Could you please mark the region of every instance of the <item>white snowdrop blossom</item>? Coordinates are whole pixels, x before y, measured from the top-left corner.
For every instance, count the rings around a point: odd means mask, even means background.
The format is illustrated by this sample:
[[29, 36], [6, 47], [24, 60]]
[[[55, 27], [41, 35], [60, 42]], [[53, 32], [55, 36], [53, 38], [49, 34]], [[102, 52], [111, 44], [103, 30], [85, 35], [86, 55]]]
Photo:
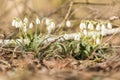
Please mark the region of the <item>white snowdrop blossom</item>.
[[71, 23], [68, 19], [68, 21], [66, 21], [66, 25], [67, 27], [71, 27]]
[[83, 30], [83, 33], [86, 37], [88, 33], [87, 30]]
[[88, 28], [89, 30], [93, 30], [94, 29], [94, 25], [90, 22], [89, 21]]
[[45, 24], [48, 25], [50, 24], [51, 20], [48, 18], [45, 19]]
[[47, 26], [48, 33], [50, 34], [55, 28], [55, 24], [56, 23], [52, 22]]
[[23, 22], [21, 21], [20, 20], [18, 24], [19, 28], [23, 26]]
[[13, 18], [12, 25], [13, 26], [15, 26], [16, 22], [15, 18], [14, 20]]
[[33, 26], [33, 23], [30, 23], [29, 25], [29, 29], [30, 27], [32, 30]]
[[112, 29], [112, 25], [109, 21], [107, 24], [107, 27], [108, 29]]
[[96, 27], [96, 30], [99, 31], [101, 30], [101, 27], [99, 23], [98, 23]]
[[15, 27], [18, 28], [19, 28], [19, 22], [17, 20], [15, 23]]
[[81, 30], [86, 29], [86, 24], [82, 22], [82, 24], [81, 22], [79, 26]]
[[23, 21], [24, 23], [28, 23], [28, 18], [26, 16]]
[[100, 44], [100, 39], [98, 37], [96, 40], [96, 44]]
[[66, 39], [64, 40], [69, 40], [69, 35], [68, 34], [64, 34], [64, 36], [62, 36]]
[[36, 20], [36, 24], [40, 24], [40, 20], [37, 16]]
[[77, 34], [74, 36], [74, 40], [79, 41], [81, 37], [79, 34]]
[[49, 26], [50, 28], [54, 29], [55, 27], [55, 23], [53, 22], [51, 22]]
[[102, 30], [101, 33], [102, 37], [103, 36], [106, 34], [106, 30]]
[[102, 32], [104, 30], [106, 30], [106, 26], [103, 24], [102, 23], [101, 28]]

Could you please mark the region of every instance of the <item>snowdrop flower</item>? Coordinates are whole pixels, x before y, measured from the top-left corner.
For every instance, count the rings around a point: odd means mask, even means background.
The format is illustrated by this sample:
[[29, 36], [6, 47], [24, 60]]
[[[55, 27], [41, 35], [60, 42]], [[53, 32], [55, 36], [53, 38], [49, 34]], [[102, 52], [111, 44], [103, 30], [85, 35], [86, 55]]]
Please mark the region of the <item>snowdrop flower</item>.
[[103, 24], [102, 23], [101, 28], [102, 32], [104, 30], [106, 30], [106, 26]]
[[23, 21], [24, 23], [28, 23], [28, 18], [25, 17]]
[[23, 22], [21, 21], [20, 20], [18, 24], [19, 28], [23, 26]]
[[101, 27], [99, 23], [98, 23], [96, 27], [96, 30], [99, 31], [101, 30]]
[[87, 35], [87, 30], [83, 30], [83, 33], [86, 37]]
[[68, 19], [68, 21], [66, 21], [66, 25], [67, 27], [71, 27], [71, 23]]
[[48, 25], [50, 24], [51, 20], [47, 18], [45, 20], [45, 24]]
[[82, 24], [81, 22], [79, 26], [80, 28], [82, 30], [86, 28], [86, 24], [82, 22]]
[[37, 16], [36, 20], [36, 24], [40, 24], [40, 20]]
[[107, 24], [107, 27], [108, 29], [112, 29], [112, 25], [109, 21]]
[[15, 18], [12, 22], [12, 26], [15, 26], [16, 22]]
[[69, 35], [68, 34], [64, 34], [64, 36], [62, 36], [66, 39], [64, 40], [69, 40]]
[[55, 29], [55, 24], [56, 23], [52, 22], [47, 26], [48, 33], [49, 33], [53, 32], [51, 31]]
[[54, 27], [55, 29], [55, 23], [53, 22], [51, 22], [49, 26], [49, 27], [53, 29]]
[[19, 22], [17, 20], [15, 23], [15, 27], [18, 28], [19, 28]]
[[29, 26], [29, 28], [33, 28], [33, 23], [30, 23]]
[[106, 30], [102, 30], [101, 33], [102, 36], [106, 35]]
[[100, 39], [98, 37], [96, 40], [96, 44], [100, 44]]
[[89, 30], [93, 30], [94, 29], [94, 25], [90, 22], [89, 21], [88, 28]]
[[74, 40], [79, 41], [81, 37], [79, 34], [78, 34], [74, 36]]

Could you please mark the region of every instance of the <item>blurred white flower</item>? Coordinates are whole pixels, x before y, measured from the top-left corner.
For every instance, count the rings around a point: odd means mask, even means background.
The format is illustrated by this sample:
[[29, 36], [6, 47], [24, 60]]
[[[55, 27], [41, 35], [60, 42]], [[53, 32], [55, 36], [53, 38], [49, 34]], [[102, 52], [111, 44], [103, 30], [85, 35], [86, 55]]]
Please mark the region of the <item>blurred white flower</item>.
[[13, 26], [15, 26], [16, 22], [15, 18], [14, 20], [13, 18], [12, 25]]
[[71, 23], [68, 19], [68, 21], [66, 21], [66, 25], [67, 27], [71, 27]]
[[83, 33], [86, 37], [88, 33], [87, 30], [83, 30]]
[[82, 24], [81, 22], [79, 26], [81, 30], [86, 29], [86, 24], [82, 22]]
[[33, 23], [30, 23], [29, 26], [29, 28], [33, 28]]
[[106, 26], [103, 24], [102, 23], [101, 28], [102, 32], [104, 30], [106, 30]]
[[28, 23], [28, 18], [26, 16], [23, 21], [24, 23]]
[[36, 20], [36, 24], [40, 24], [40, 20], [37, 16]]
[[45, 19], [45, 24], [48, 25], [50, 24], [51, 20], [48, 18]]
[[53, 22], [51, 22], [49, 26], [50, 28], [54, 29], [55, 27], [55, 23]]
[[50, 34], [55, 28], [55, 24], [56, 23], [52, 22], [47, 26], [48, 33]]
[[23, 22], [21, 21], [19, 21], [18, 24], [19, 28], [23, 26]]
[[19, 28], [19, 22], [17, 20], [15, 23], [15, 27], [18, 28]]
[[109, 21], [107, 24], [107, 27], [108, 29], [112, 29], [112, 25]]
[[69, 40], [69, 35], [68, 34], [64, 34], [64, 36], [62, 36], [66, 39], [64, 40]]
[[101, 30], [101, 27], [99, 23], [98, 23], [96, 27], [96, 30], [99, 31]]
[[106, 30], [102, 30], [101, 33], [102, 37], [103, 36], [106, 34]]
[[94, 25], [90, 22], [89, 21], [88, 28], [89, 30], [93, 30], [94, 29]]
[[81, 37], [79, 34], [77, 34], [74, 36], [74, 40], [75, 40], [79, 41]]
[[100, 39], [98, 37], [96, 40], [96, 44], [100, 44]]

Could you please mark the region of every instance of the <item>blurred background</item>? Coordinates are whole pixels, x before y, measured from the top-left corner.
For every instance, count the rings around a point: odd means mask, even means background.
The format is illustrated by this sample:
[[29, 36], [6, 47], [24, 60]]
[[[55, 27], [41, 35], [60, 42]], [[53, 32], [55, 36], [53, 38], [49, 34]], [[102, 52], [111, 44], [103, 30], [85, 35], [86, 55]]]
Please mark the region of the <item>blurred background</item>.
[[[22, 18], [26, 15], [31, 17], [31, 18], [37, 15], [40, 18], [47, 17], [55, 19], [55, 21], [59, 23], [60, 22], [64, 19], [69, 10], [71, 1], [75, 2], [74, 3], [71, 8], [70, 14], [67, 19], [75, 21], [83, 19], [97, 19], [108, 20], [113, 17], [118, 17], [119, 19], [120, 13], [120, 0], [0, 0], [0, 33], [8, 35], [6, 34], [8, 34], [12, 33], [15, 29], [11, 26], [11, 22], [13, 18], [18, 17]], [[118, 20], [114, 20], [115, 24], [120, 25], [120, 21]]]

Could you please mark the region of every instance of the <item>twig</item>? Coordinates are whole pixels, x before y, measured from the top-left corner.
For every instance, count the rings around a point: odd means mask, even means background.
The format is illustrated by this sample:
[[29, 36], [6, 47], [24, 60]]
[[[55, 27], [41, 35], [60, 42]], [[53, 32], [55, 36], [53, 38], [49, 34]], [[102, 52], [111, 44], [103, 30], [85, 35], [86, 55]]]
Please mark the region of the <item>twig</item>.
[[110, 5], [112, 4], [100, 3], [95, 3], [85, 2], [87, 3], [81, 2], [75, 2], [72, 4], [77, 5], [77, 4], [86, 5], [91, 5], [104, 6]]
[[[23, 52], [24, 51], [15, 51], [13, 50], [0, 47], [0, 51], [1, 50], [14, 53], [21, 53], [19, 54], [23, 53]], [[32, 53], [34, 52], [24, 52], [24, 53], [28, 54]]]

